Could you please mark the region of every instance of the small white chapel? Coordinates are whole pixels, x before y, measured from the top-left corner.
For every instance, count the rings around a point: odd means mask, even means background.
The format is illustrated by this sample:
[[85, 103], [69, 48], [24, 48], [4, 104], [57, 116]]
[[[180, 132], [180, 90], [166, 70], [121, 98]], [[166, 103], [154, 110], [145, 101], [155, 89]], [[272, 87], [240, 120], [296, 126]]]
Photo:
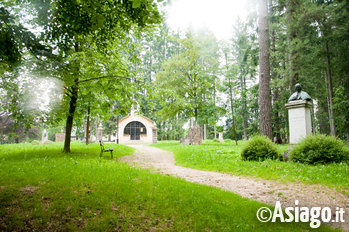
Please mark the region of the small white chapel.
[[130, 114], [124, 117], [118, 122], [119, 126], [118, 132], [119, 144], [128, 144], [135, 143], [133, 144], [142, 143], [146, 144], [153, 143], [157, 143], [157, 132], [156, 123], [148, 118], [142, 115], [137, 115], [135, 110], [132, 109]]

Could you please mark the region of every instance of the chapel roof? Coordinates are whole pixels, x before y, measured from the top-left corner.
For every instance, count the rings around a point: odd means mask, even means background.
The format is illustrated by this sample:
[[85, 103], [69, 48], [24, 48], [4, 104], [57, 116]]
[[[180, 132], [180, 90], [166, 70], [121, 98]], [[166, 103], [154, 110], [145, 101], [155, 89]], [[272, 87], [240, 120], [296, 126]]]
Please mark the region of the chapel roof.
[[119, 120], [119, 123], [130, 118], [131, 117], [132, 117], [136, 120], [134, 121], [137, 121], [137, 117], [141, 117], [153, 124], [156, 125], [156, 123], [152, 120], [145, 116], [141, 115], [134, 115], [128, 114], [128, 115]]

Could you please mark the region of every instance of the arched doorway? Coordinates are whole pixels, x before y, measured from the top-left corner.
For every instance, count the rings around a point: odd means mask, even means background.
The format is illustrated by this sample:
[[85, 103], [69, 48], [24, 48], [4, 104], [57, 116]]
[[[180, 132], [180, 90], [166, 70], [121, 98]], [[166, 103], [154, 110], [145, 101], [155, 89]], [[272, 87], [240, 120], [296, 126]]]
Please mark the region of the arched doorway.
[[147, 134], [146, 128], [143, 123], [137, 121], [133, 121], [129, 123], [128, 123], [124, 129], [124, 134], [129, 135], [130, 135], [130, 140], [140, 140], [140, 135], [143, 134]]

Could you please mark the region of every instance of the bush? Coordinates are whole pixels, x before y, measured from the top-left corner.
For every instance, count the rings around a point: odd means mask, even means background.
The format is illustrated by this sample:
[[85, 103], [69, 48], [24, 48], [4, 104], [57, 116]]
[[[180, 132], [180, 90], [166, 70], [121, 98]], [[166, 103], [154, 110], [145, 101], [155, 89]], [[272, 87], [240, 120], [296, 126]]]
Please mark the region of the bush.
[[52, 144], [53, 142], [49, 140], [47, 140], [43, 142], [45, 143], [43, 144]]
[[242, 159], [245, 160], [251, 160], [262, 161], [266, 159], [276, 159], [283, 160], [283, 158], [278, 149], [276, 145], [271, 140], [264, 136], [254, 136], [246, 143], [242, 150], [241, 155]]
[[230, 139], [225, 139], [224, 142], [227, 143], [232, 143], [234, 141]]
[[30, 143], [33, 145], [39, 145], [40, 143], [40, 141], [36, 140], [34, 140]]
[[301, 142], [294, 146], [290, 153], [290, 157], [291, 161], [304, 163], [309, 164], [325, 164], [330, 163], [349, 162], [349, 150], [345, 147], [345, 143], [338, 139], [332, 136], [323, 135], [322, 133], [318, 135], [314, 135], [308, 136], [301, 141]]
[[212, 140], [214, 141], [212, 142], [221, 142], [216, 138]]

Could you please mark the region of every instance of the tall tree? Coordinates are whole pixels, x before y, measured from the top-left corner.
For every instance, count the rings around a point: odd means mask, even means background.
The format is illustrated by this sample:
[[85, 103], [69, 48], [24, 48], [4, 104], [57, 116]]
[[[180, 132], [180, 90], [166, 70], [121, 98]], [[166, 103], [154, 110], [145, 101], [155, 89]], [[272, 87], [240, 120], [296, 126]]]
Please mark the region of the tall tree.
[[223, 81], [222, 90], [223, 92], [227, 93], [230, 105], [227, 107], [230, 108], [231, 115], [227, 118], [229, 118], [229, 124], [227, 120], [227, 124], [231, 127], [227, 130], [232, 132], [231, 134], [235, 141], [235, 144], [238, 145], [237, 132], [236, 126], [235, 111], [234, 100], [235, 102], [234, 96], [236, 91], [235, 89], [237, 85], [235, 79], [234, 81], [234, 76], [237, 76], [238, 70], [237, 72], [238, 69], [236, 65], [230, 65], [228, 61], [228, 53], [229, 49], [227, 45], [223, 45], [222, 48], [225, 60], [225, 67], [223, 67], [224, 71], [223, 72], [225, 73]]
[[215, 74], [218, 70], [218, 47], [211, 44], [216, 44], [215, 40], [210, 39], [211, 35], [199, 37], [189, 33], [186, 38], [181, 40], [181, 43], [184, 51], [178, 55], [176, 55], [163, 63], [163, 70], [158, 73], [156, 77], [160, 96], [163, 100], [164, 107], [161, 111], [168, 117], [173, 117], [179, 113], [185, 114], [187, 118], [194, 117], [196, 121], [201, 120], [205, 118], [204, 110], [206, 110], [210, 104], [208, 100], [212, 97], [214, 90]]
[[273, 139], [272, 127], [271, 122], [271, 110], [270, 87], [270, 76], [269, 53], [269, 38], [268, 15], [268, 0], [260, 0], [259, 3], [259, 7], [258, 11], [259, 15], [258, 17], [259, 43], [259, 103], [260, 119], [260, 123], [261, 133], [271, 139]]
[[[108, 1], [96, 1], [90, 0], [84, 1], [54, 0], [56, 1], [37, 2], [33, 2], [39, 19], [39, 23], [45, 30], [44, 37], [57, 52], [61, 61], [60, 65], [63, 71], [59, 76], [64, 82], [67, 94], [66, 135], [64, 145], [64, 152], [70, 152], [71, 131], [73, 126], [74, 116], [79, 103], [79, 89], [86, 83], [90, 81], [94, 83], [107, 79], [116, 85], [121, 84], [120, 80], [129, 75], [126, 71], [122, 72], [122, 66], [115, 71], [112, 71], [107, 63], [99, 63], [99, 67], [91, 72], [88, 67], [84, 69], [83, 64], [88, 55], [92, 55], [92, 58], [103, 54], [107, 57], [112, 57], [116, 60], [123, 61], [120, 56], [120, 52], [129, 45], [126, 41], [128, 41], [131, 30], [134, 32], [141, 28], [147, 27], [159, 22], [160, 18], [156, 3], [144, 0], [128, 1], [120, 1], [116, 0]], [[92, 77], [85, 74], [93, 74]]]
[[240, 108], [243, 124], [243, 139], [246, 140], [248, 139], [248, 122], [249, 118], [247, 104], [247, 95], [248, 91], [247, 86], [247, 82], [253, 80], [255, 76], [258, 61], [257, 57], [258, 55], [258, 51], [256, 42], [256, 36], [253, 32], [249, 32], [248, 33], [249, 29], [255, 30], [254, 26], [253, 21], [249, 22], [243, 22], [238, 20], [234, 31], [235, 31], [233, 39], [233, 57], [235, 60], [237, 67], [239, 67], [238, 72], [240, 91]]

